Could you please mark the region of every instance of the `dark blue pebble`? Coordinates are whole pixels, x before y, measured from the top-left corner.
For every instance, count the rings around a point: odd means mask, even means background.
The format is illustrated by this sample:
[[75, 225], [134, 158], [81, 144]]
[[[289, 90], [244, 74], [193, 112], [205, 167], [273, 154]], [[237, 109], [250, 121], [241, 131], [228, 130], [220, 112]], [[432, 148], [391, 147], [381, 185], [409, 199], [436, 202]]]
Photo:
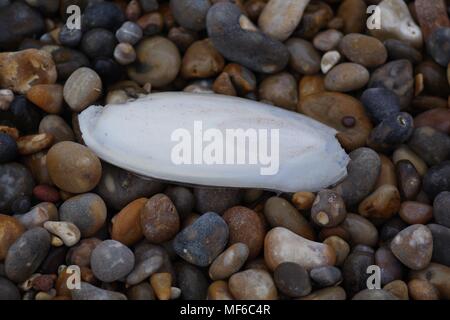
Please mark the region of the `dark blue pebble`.
[[369, 137], [369, 145], [377, 149], [385, 150], [399, 145], [409, 140], [414, 130], [414, 121], [412, 116], [407, 113], [403, 112], [396, 114], [392, 115], [383, 120], [378, 126], [374, 128]]
[[103, 2], [99, 2], [87, 7], [84, 12], [82, 20], [83, 26], [87, 30], [97, 28], [103, 28], [115, 31], [115, 30], [119, 28], [125, 20], [124, 14], [120, 8], [115, 4], [111, 2], [105, 1]]
[[371, 88], [364, 91], [360, 99], [367, 113], [376, 125], [387, 118], [400, 112], [400, 99], [395, 93], [388, 89], [384, 88]]
[[9, 135], [4, 133], [0, 133], [0, 163], [4, 163], [13, 161], [17, 156], [17, 145], [14, 139]]
[[81, 47], [83, 52], [89, 57], [93, 59], [101, 57], [112, 57], [117, 41], [114, 34], [110, 30], [100, 28], [96, 28], [89, 31], [84, 34], [81, 43]]

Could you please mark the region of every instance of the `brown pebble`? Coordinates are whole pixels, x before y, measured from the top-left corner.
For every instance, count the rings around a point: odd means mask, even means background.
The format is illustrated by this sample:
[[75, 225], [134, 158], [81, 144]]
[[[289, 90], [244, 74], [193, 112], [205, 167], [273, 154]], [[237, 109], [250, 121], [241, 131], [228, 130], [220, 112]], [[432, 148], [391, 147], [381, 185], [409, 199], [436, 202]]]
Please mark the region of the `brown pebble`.
[[443, 27], [446, 28], [450, 27], [450, 23], [445, 2], [444, 0], [436, 0], [432, 1], [426, 0], [416, 0], [414, 3], [416, 15], [425, 39], [428, 39], [429, 37], [435, 30]]
[[49, 292], [53, 287], [56, 279], [56, 275], [40, 275], [32, 280], [32, 285], [35, 290], [40, 291]]
[[332, 247], [334, 249], [336, 256], [336, 261], [335, 265], [339, 266], [342, 265], [350, 252], [350, 247], [346, 241], [337, 236], [332, 236], [327, 238], [322, 242]]
[[408, 285], [409, 293], [410, 297], [414, 300], [439, 300], [439, 291], [429, 282], [425, 280], [416, 279], [412, 279], [414, 280], [409, 281]]
[[239, 94], [244, 95], [254, 91], [256, 88], [257, 83], [256, 82], [256, 78], [252, 71], [248, 69], [241, 65], [234, 63], [230, 63], [224, 68], [224, 72], [228, 74], [235, 88]]
[[4, 52], [0, 53], [0, 87], [10, 89], [17, 93], [24, 94], [34, 85], [43, 84], [54, 84], [57, 79], [57, 74], [56, 67], [53, 61], [51, 54], [43, 50], [31, 49], [14, 52]]
[[400, 193], [403, 199], [408, 200], [414, 200], [420, 191], [422, 184], [421, 178], [416, 168], [410, 161], [406, 160], [402, 160], [396, 163], [396, 167], [397, 177], [399, 188]]
[[60, 195], [58, 191], [58, 190], [51, 186], [47, 185], [39, 185], [35, 187], [34, 186], [33, 193], [34, 197], [35, 197], [39, 200], [44, 202], [48, 202], [57, 203], [60, 199]]
[[[445, 133], [450, 134], [450, 109], [436, 108], [438, 109], [433, 109], [422, 113], [417, 116], [414, 120], [414, 124], [415, 128], [426, 127], [431, 127], [437, 130]], [[450, 76], [450, 71], [449, 72], [449, 78]], [[450, 70], [450, 66], [449, 69]]]
[[28, 155], [36, 153], [45, 149], [51, 146], [53, 142], [53, 135], [46, 133], [41, 133], [43, 134], [38, 134], [25, 136], [21, 137], [17, 140], [17, 144], [18, 150], [21, 155]]
[[298, 210], [307, 210], [311, 209], [312, 206], [316, 197], [314, 193], [310, 192], [298, 192], [294, 194], [293, 195], [291, 201], [295, 206]]
[[225, 63], [224, 59], [220, 53], [216, 50], [209, 39], [196, 41], [188, 48], [182, 60], [181, 73], [183, 77], [188, 79], [193, 78], [204, 78], [213, 77], [219, 74], [224, 69]]
[[365, 245], [371, 247], [375, 247], [378, 241], [378, 231], [374, 225], [370, 221], [363, 217], [359, 215], [348, 213], [346, 218], [341, 225], [350, 235], [351, 243], [353, 246], [358, 244]]
[[63, 105], [63, 86], [58, 84], [38, 84], [40, 85], [35, 85], [28, 91], [26, 95], [27, 99], [46, 112], [52, 114], [56, 114], [61, 113]]
[[374, 219], [380, 219], [384, 221], [389, 219], [399, 212], [401, 202], [400, 195], [398, 190], [395, 186], [389, 185], [382, 185], [370, 195], [360, 203], [358, 211], [361, 215], [367, 218]]
[[90, 191], [97, 185], [101, 178], [102, 170], [100, 161], [97, 157], [91, 150], [84, 146], [73, 142], [65, 141], [54, 145], [49, 151], [47, 155], [47, 166], [49, 174], [52, 180], [59, 188], [72, 193], [82, 193]]
[[234, 274], [229, 280], [229, 289], [232, 295], [238, 300], [273, 300], [277, 299], [277, 290], [270, 274], [264, 270], [252, 269], [251, 269]]
[[242, 243], [235, 243], [227, 249], [214, 260], [209, 269], [209, 275], [212, 280], [220, 280], [225, 279], [240, 270], [248, 258], [249, 250], [247, 245]]
[[355, 63], [342, 63], [337, 65], [328, 72], [325, 78], [325, 88], [330, 91], [343, 92], [348, 92], [357, 90], [367, 85], [370, 76], [369, 72], [366, 68], [359, 64]]
[[15, 140], [17, 140], [19, 137], [19, 131], [15, 128], [7, 126], [0, 125], [0, 133], [4, 133], [10, 135]]
[[128, 246], [134, 245], [143, 238], [143, 233], [141, 225], [141, 211], [143, 207], [144, 207], [148, 200], [147, 198], [140, 198], [133, 201], [126, 206], [116, 215], [112, 219], [111, 239], [116, 240]]
[[223, 71], [216, 79], [213, 84], [212, 88], [215, 93], [220, 94], [231, 96], [237, 96], [237, 93], [235, 88], [234, 87], [230, 77], [228, 73], [224, 72]]
[[334, 227], [339, 225], [345, 218], [347, 213], [344, 201], [341, 196], [334, 191], [330, 190], [321, 190], [317, 195], [313, 205], [311, 209], [311, 218], [316, 225], [323, 227]]
[[0, 214], [0, 261], [4, 261], [6, 257], [9, 248], [25, 231], [24, 226], [16, 218], [6, 215]]
[[370, 68], [376, 67], [381, 65], [385, 63], [387, 59], [387, 51], [385, 47], [382, 42], [374, 37], [356, 33], [352, 33], [345, 36], [341, 41], [339, 45], [340, 51], [351, 61], [359, 64], [365, 67]]
[[142, 231], [147, 240], [153, 243], [161, 243], [172, 239], [177, 233], [180, 227], [180, 220], [176, 209], [170, 198], [163, 194], [157, 194], [150, 198], [142, 209], [140, 215]]
[[159, 300], [169, 300], [171, 296], [172, 277], [170, 273], [154, 273], [150, 278], [150, 282], [153, 289], [156, 295]]
[[228, 225], [229, 229], [229, 244], [239, 243], [243, 243], [247, 245], [249, 249], [249, 259], [255, 258], [260, 252], [263, 246], [265, 231], [263, 223], [258, 214], [252, 210], [241, 206], [237, 206], [229, 209], [224, 213], [223, 218]]
[[344, 0], [340, 5], [337, 12], [337, 17], [341, 18], [343, 23], [343, 30], [345, 34], [354, 33], [361, 33], [365, 31], [366, 25], [367, 15], [366, 17], [367, 6], [364, 0]]
[[406, 201], [401, 204], [399, 214], [403, 221], [411, 225], [418, 224], [427, 224], [433, 217], [433, 207], [429, 205], [418, 202], [410, 201]]
[[222, 280], [221, 280], [211, 283], [211, 284], [208, 288], [208, 294], [207, 299], [210, 300], [232, 300], [234, 299], [230, 292], [228, 287], [228, 283]]
[[279, 107], [289, 110], [295, 110], [298, 102], [297, 83], [295, 79], [291, 74], [286, 72], [281, 73], [269, 76], [263, 80], [260, 84], [259, 89], [259, 96], [261, 100], [267, 101]]
[[443, 265], [435, 263], [431, 263], [428, 267], [422, 270], [418, 271], [411, 271], [409, 279], [419, 279], [428, 281], [438, 289], [441, 298], [446, 299], [450, 299], [450, 267]]
[[396, 176], [395, 167], [393, 163], [390, 158], [382, 154], [378, 154], [380, 158], [381, 162], [381, 170], [375, 188], [375, 190], [382, 186], [383, 185], [391, 185], [397, 187], [397, 180]]
[[406, 283], [404, 281], [400, 280], [396, 280], [386, 284], [382, 289], [388, 292], [389, 292], [401, 300], [409, 300], [408, 287]]
[[98, 74], [93, 70], [86, 67], [82, 67], [73, 72], [66, 81], [64, 86], [63, 93], [64, 99], [73, 112], [80, 112], [96, 101], [102, 95], [102, 81]]

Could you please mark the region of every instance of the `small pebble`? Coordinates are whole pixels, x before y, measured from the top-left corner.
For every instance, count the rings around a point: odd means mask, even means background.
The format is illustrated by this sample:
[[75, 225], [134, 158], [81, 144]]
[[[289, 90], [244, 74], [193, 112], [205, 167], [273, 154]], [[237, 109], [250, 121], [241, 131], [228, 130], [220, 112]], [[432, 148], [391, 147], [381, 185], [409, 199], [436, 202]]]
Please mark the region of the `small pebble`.
[[433, 238], [430, 229], [423, 225], [414, 225], [405, 229], [398, 233], [391, 243], [391, 249], [394, 254], [404, 265], [413, 270], [421, 270], [428, 266], [431, 260], [433, 249]]
[[39, 125], [39, 133], [43, 133], [50, 134], [53, 138], [53, 142], [54, 144], [65, 141], [74, 141], [75, 139], [74, 133], [72, 129], [63, 118], [57, 115], [46, 115], [41, 121]]
[[147, 198], [139, 198], [131, 202], [120, 211], [117, 215], [112, 218], [111, 238], [120, 242], [128, 246], [132, 245], [136, 243], [143, 238], [143, 233], [141, 225], [141, 211], [144, 207], [148, 200]]
[[274, 280], [277, 287], [282, 293], [290, 297], [297, 298], [302, 297], [307, 295], [311, 292], [312, 288], [311, 281], [307, 271], [304, 268], [297, 264], [292, 262], [285, 262], [278, 265], [274, 272]]
[[337, 226], [345, 220], [347, 212], [344, 201], [336, 192], [329, 190], [321, 190], [317, 195], [311, 209], [311, 218], [315, 224], [321, 227], [333, 227]]
[[171, 296], [171, 287], [172, 281], [170, 273], [154, 273], [150, 278], [150, 282], [153, 289], [157, 298], [160, 300], [169, 300]]
[[435, 204], [433, 209], [433, 207], [429, 205], [417, 202], [411, 201], [404, 201], [401, 205], [399, 212], [399, 216], [403, 219], [402, 220], [411, 225], [418, 224], [425, 224], [429, 222], [434, 216], [436, 220], [438, 220], [436, 214], [437, 212]]
[[102, 82], [98, 74], [90, 68], [82, 67], [73, 72], [67, 80], [64, 86], [63, 95], [64, 95], [64, 99], [71, 109], [75, 112], [80, 112], [96, 101], [102, 95]]
[[232, 245], [216, 258], [209, 268], [209, 275], [212, 280], [220, 280], [225, 279], [229, 277], [233, 274], [240, 270], [246, 261], [248, 257], [249, 253], [249, 249], [246, 244], [240, 243], [236, 243]]
[[361, 34], [355, 33], [345, 35], [339, 43], [339, 48], [343, 55], [347, 57], [351, 61], [358, 64], [368, 68], [371, 68], [379, 66], [385, 63], [387, 59], [387, 51], [385, 47], [382, 42], [375, 38]]
[[81, 193], [90, 191], [98, 184], [102, 173], [102, 168], [99, 160], [91, 150], [84, 146], [70, 141], [66, 141], [55, 144], [49, 151], [47, 155], [47, 166], [49, 174], [53, 182], [60, 188], [65, 191], [73, 193]]
[[400, 194], [398, 190], [395, 186], [389, 185], [382, 185], [359, 204], [358, 211], [361, 215], [367, 218], [372, 219], [379, 219], [383, 221], [387, 220], [397, 214], [400, 209], [401, 201]]
[[116, 32], [116, 37], [119, 43], [128, 43], [132, 45], [134, 45], [142, 39], [143, 33], [141, 27], [137, 24], [131, 21], [126, 21]]
[[81, 282], [81, 288], [76, 290], [71, 290], [70, 292], [73, 300], [127, 300], [126, 296], [121, 293], [102, 289], [85, 282]]
[[321, 288], [326, 287], [330, 287], [339, 284], [342, 280], [341, 270], [333, 266], [326, 266], [312, 269], [309, 274], [314, 284]]
[[341, 226], [350, 234], [351, 242], [352, 245], [363, 245], [371, 247], [375, 247], [378, 241], [378, 231], [374, 225], [367, 219], [359, 215], [348, 213], [346, 218]]
[[81, 236], [80, 231], [73, 223], [67, 222], [62, 222], [48, 221], [43, 224], [44, 228], [51, 233], [59, 237], [64, 243], [68, 247], [73, 246], [79, 242]]
[[120, 43], [115, 47], [113, 55], [117, 62], [121, 64], [122, 65], [127, 65], [133, 63], [136, 59], [136, 53], [133, 46], [127, 43]]
[[321, 51], [326, 52], [336, 49], [338, 45], [343, 37], [343, 33], [339, 31], [334, 29], [329, 29], [324, 31], [320, 32], [315, 36], [313, 40], [313, 44], [315, 48]]
[[193, 223], [178, 233], [174, 240], [173, 246], [176, 253], [185, 260], [195, 265], [204, 267], [210, 265], [213, 261], [224, 249], [228, 240], [229, 231], [226, 222], [218, 215], [212, 212], [204, 214]]
[[286, 42], [286, 46], [289, 51], [290, 55], [290, 59], [289, 64], [293, 69], [301, 74], [310, 75], [316, 74], [320, 69], [321, 57], [319, 53], [313, 46], [310, 42], [303, 39], [297, 38], [291, 38]]
[[277, 298], [277, 290], [274, 281], [268, 272], [262, 270], [252, 269], [251, 269], [234, 274], [229, 280], [229, 289], [234, 298], [238, 300], [273, 300]]
[[362, 290], [367, 289], [367, 279], [371, 275], [367, 273], [368, 267], [374, 265], [375, 262], [373, 250], [369, 247], [363, 245], [359, 245], [354, 247], [352, 251], [345, 261], [342, 267], [343, 285], [348, 295], [352, 297], [353, 296]]
[[0, 214], [0, 261], [4, 261], [6, 257], [8, 250], [13, 243], [25, 232], [25, 229], [20, 222], [16, 218], [6, 215]]
[[93, 193], [86, 193], [81, 195], [75, 196], [69, 199], [62, 204], [59, 209], [59, 213], [61, 221], [66, 221], [75, 224], [79, 229], [83, 238], [92, 236], [98, 232], [105, 222], [107, 213], [106, 207], [104, 201], [97, 195]]
[[20, 137], [17, 141], [17, 145], [18, 151], [20, 155], [28, 155], [36, 153], [48, 148], [53, 144], [53, 135], [46, 133], [42, 133], [40, 134], [24, 136]]
[[437, 289], [429, 282], [424, 280], [416, 279], [414, 279], [410, 281], [409, 280], [408, 287], [410, 297], [414, 300], [439, 300], [439, 293]]
[[15, 202], [22, 198], [31, 196], [34, 185], [33, 178], [27, 168], [20, 164], [13, 162], [0, 165], [0, 212], [7, 213], [11, 213]]
[[114, 240], [105, 240], [92, 251], [91, 258], [91, 267], [95, 277], [104, 282], [114, 282], [124, 277], [130, 273], [134, 267], [135, 259], [134, 255], [131, 250], [119, 242]]
[[86, 238], [88, 239], [83, 239], [76, 245], [69, 250], [67, 254], [66, 259], [68, 264], [77, 265], [81, 267], [90, 267], [90, 259], [92, 251], [99, 245], [102, 241], [96, 238]]
[[259, 97], [262, 101], [266, 101], [276, 106], [289, 110], [295, 110], [297, 106], [298, 102], [297, 82], [291, 74], [286, 72], [282, 72], [274, 75], [270, 75], [261, 82], [259, 88]]
[[222, 71], [225, 66], [225, 61], [221, 55], [214, 47], [209, 39], [194, 42], [186, 51], [182, 60], [181, 70], [181, 74], [185, 79], [198, 78], [205, 78], [217, 76]]
[[321, 62], [321, 70], [323, 74], [326, 74], [331, 70], [340, 62], [341, 58], [341, 54], [337, 51], [333, 50], [334, 51], [329, 51], [325, 53], [322, 57]]
[[344, 262], [350, 252], [350, 247], [346, 241], [337, 236], [330, 236], [323, 241], [323, 243], [328, 245], [334, 249], [336, 256], [336, 263], [334, 263], [338, 266], [341, 266]]

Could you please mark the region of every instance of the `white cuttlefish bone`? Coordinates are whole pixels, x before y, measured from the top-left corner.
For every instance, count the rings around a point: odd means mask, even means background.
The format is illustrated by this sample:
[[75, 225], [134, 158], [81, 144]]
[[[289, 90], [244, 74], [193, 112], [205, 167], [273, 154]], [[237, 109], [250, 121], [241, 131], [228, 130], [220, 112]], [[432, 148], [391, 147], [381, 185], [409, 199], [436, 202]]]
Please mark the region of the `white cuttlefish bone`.
[[[257, 188], [284, 192], [317, 191], [335, 184], [346, 177], [349, 158], [335, 137], [335, 130], [303, 115], [251, 100], [212, 94], [196, 94], [180, 92], [154, 93], [134, 101], [121, 104], [89, 107], [79, 115], [81, 134], [86, 145], [105, 161], [142, 176], [174, 182], [198, 185], [220, 187]], [[233, 139], [240, 128], [245, 143], [240, 144]], [[244, 161], [238, 162], [238, 155], [244, 155]]]

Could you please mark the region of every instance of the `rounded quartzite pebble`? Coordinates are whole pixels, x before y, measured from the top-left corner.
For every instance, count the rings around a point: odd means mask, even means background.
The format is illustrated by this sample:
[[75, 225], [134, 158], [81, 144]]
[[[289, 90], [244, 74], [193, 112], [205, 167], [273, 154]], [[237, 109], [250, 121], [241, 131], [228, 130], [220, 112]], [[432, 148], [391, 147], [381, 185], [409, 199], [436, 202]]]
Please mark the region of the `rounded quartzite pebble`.
[[294, 262], [308, 270], [317, 267], [329, 265], [334, 265], [336, 260], [336, 255], [333, 248], [331, 246], [317, 242], [314, 242], [304, 238], [294, 233], [287, 229], [280, 227], [276, 227], [267, 233], [265, 240], [264, 253], [264, 257], [267, 265], [271, 270], [275, 270], [278, 265], [284, 262]]
[[45, 229], [38, 227], [29, 230], [22, 234], [11, 246], [8, 251], [5, 261], [5, 271], [8, 278], [15, 282], [21, 282], [26, 280], [34, 273], [45, 258], [50, 248], [50, 235]]
[[132, 245], [136, 243], [143, 238], [143, 234], [142, 230], [140, 216], [141, 218], [141, 210], [145, 205], [148, 200], [147, 198], [138, 198], [130, 203], [120, 211], [117, 215], [113, 217], [112, 221], [111, 238], [120, 242], [126, 245]]
[[260, 100], [269, 102], [279, 107], [290, 110], [295, 110], [297, 106], [298, 102], [297, 82], [291, 74], [286, 72], [281, 73], [269, 76], [263, 80], [260, 84], [259, 89], [259, 96]]
[[287, 229], [305, 238], [312, 240], [314, 239], [314, 232], [311, 226], [306, 219], [302, 216], [298, 210], [289, 203], [289, 201], [279, 197], [272, 197], [266, 201], [264, 208], [264, 213], [268, 223], [273, 227], [282, 227]]
[[224, 249], [228, 240], [229, 233], [227, 224], [220, 216], [214, 213], [206, 213], [199, 217], [195, 222], [184, 229], [175, 237], [173, 244], [175, 252], [181, 257], [192, 264], [200, 266], [209, 266], [213, 261]]
[[18, 93], [25, 94], [33, 85], [42, 84], [52, 84], [56, 82], [57, 76], [56, 68], [51, 56], [48, 52], [42, 50], [30, 49], [14, 52], [4, 52], [0, 53], [0, 87], [10, 89]]
[[134, 48], [131, 44], [125, 43], [120, 43], [115, 47], [113, 55], [116, 61], [122, 65], [127, 65], [133, 63], [136, 59], [136, 53]]
[[328, 245], [334, 249], [336, 256], [336, 261], [335, 265], [339, 266], [342, 265], [350, 252], [350, 247], [348, 243], [344, 240], [341, 238], [337, 236], [330, 236], [323, 241], [323, 243]]
[[70, 290], [71, 296], [73, 300], [127, 300], [127, 297], [123, 294], [118, 292], [107, 290], [102, 289], [94, 286], [86, 282], [81, 282], [80, 289]]
[[96, 101], [102, 95], [102, 82], [98, 74], [93, 70], [83, 66], [72, 73], [65, 83], [63, 91], [64, 99], [73, 112], [80, 112]]
[[303, 39], [297, 38], [291, 38], [286, 42], [286, 46], [290, 54], [290, 59], [289, 63], [290, 67], [301, 74], [308, 75], [313, 75], [318, 73], [320, 69], [321, 58], [320, 54], [313, 46], [310, 42]]
[[75, 224], [69, 222], [59, 221], [48, 221], [44, 223], [43, 227], [52, 234], [58, 236], [64, 243], [68, 247], [75, 245], [79, 241], [81, 236], [80, 231]]
[[207, 28], [208, 34], [217, 50], [226, 58], [231, 61], [241, 64], [255, 71], [265, 73], [274, 73], [280, 71], [287, 65], [289, 58], [289, 53], [286, 47], [282, 43], [259, 31], [251, 21], [243, 14], [238, 6], [228, 2], [220, 2], [213, 5], [209, 10], [207, 16]]
[[346, 217], [347, 212], [345, 206], [344, 202], [340, 195], [335, 192], [331, 190], [321, 190], [317, 195], [311, 209], [311, 218], [318, 226], [325, 227], [334, 227], [339, 225]]
[[423, 225], [413, 225], [398, 233], [391, 243], [391, 249], [395, 256], [405, 265], [411, 269], [416, 270], [420, 270], [428, 266], [431, 260], [433, 251], [433, 238], [430, 229]]
[[107, 212], [106, 206], [103, 200], [97, 195], [93, 193], [88, 193], [76, 196], [69, 199], [62, 204], [59, 209], [59, 213], [61, 221], [66, 221], [75, 224], [79, 229], [83, 238], [93, 236], [105, 223]]
[[410, 297], [414, 300], [439, 300], [439, 292], [436, 287], [435, 287], [429, 282], [425, 280], [415, 279], [414, 279], [410, 281], [409, 280], [408, 287]]
[[176, 209], [170, 198], [163, 194], [157, 194], [150, 198], [140, 212], [141, 224], [143, 235], [152, 243], [161, 243], [172, 239], [177, 233], [180, 227], [180, 220]]
[[249, 250], [247, 245], [242, 243], [235, 243], [228, 248], [214, 260], [209, 269], [209, 275], [212, 280], [221, 280], [227, 278], [241, 269], [247, 259], [249, 254]]
[[304, 268], [297, 264], [292, 262], [285, 262], [278, 265], [274, 272], [274, 280], [277, 287], [282, 293], [290, 297], [299, 298], [307, 295], [311, 292], [312, 288], [310, 278], [308, 272]]
[[65, 191], [73, 193], [81, 193], [90, 191], [97, 185], [100, 180], [102, 173], [102, 167], [100, 161], [92, 151], [86, 147], [77, 143], [68, 141], [64, 141], [53, 146], [49, 151], [47, 155], [47, 166], [49, 174], [53, 182], [60, 188]]
[[140, 26], [137, 24], [131, 21], [126, 21], [116, 32], [116, 36], [117, 40], [121, 43], [128, 43], [132, 45], [136, 44], [142, 37], [143, 36], [143, 32]]
[[341, 63], [336, 66], [330, 70], [327, 74], [325, 78], [325, 88], [330, 91], [343, 92], [347, 92], [357, 90], [363, 87], [368, 83], [370, 75], [367, 69], [361, 65], [356, 63]]
[[359, 244], [369, 246], [374, 248], [378, 241], [378, 230], [370, 221], [363, 217], [359, 215], [348, 213], [346, 218], [341, 225], [350, 235], [352, 245], [357, 245]]
[[134, 267], [135, 259], [133, 252], [128, 248], [119, 242], [114, 240], [106, 240], [101, 243], [92, 251], [91, 258], [91, 267], [95, 277], [104, 282], [112, 282], [121, 279], [130, 273]]
[[350, 157], [352, 160], [347, 168], [348, 172], [347, 178], [337, 186], [334, 189], [344, 200], [347, 206], [353, 206], [359, 203], [372, 192], [375, 186], [381, 170], [381, 161], [379, 155], [371, 149], [367, 148], [360, 148], [350, 153]]
[[376, 219], [387, 220], [396, 214], [397, 214], [400, 208], [401, 201], [400, 196], [398, 189], [394, 186], [390, 185], [383, 185], [376, 190], [361, 202], [358, 208], [358, 212], [363, 216], [370, 219]]
[[225, 61], [219, 52], [214, 47], [209, 39], [194, 42], [187, 50], [182, 60], [181, 75], [185, 78], [204, 78], [213, 77], [219, 74], [223, 69], [225, 65]]
[[263, 247], [265, 231], [264, 223], [258, 214], [253, 210], [243, 207], [238, 206], [229, 209], [224, 213], [223, 218], [227, 224], [229, 229], [229, 244], [239, 243], [243, 243], [247, 245], [249, 249], [249, 258], [251, 259], [257, 257]]
[[139, 43], [136, 49], [137, 61], [128, 68], [128, 74], [131, 79], [142, 85], [149, 82], [154, 87], [162, 87], [173, 81], [176, 77], [180, 69], [181, 63], [181, 58], [177, 47], [168, 39], [158, 36], [147, 38]]
[[313, 40], [313, 44], [315, 48], [324, 52], [325, 52], [336, 49], [338, 45], [343, 37], [343, 33], [338, 30], [333, 29], [329, 29], [319, 33], [315, 36]]
[[277, 290], [274, 282], [270, 274], [264, 270], [252, 269], [251, 269], [234, 274], [229, 280], [229, 289], [234, 298], [238, 300], [273, 300], [277, 298]]
[[342, 53], [351, 61], [359, 64], [365, 67], [370, 68], [376, 67], [381, 65], [385, 63], [387, 59], [387, 51], [385, 47], [382, 42], [377, 39], [373, 37], [368, 36], [361, 34], [354, 33], [345, 35], [339, 43], [339, 48]]
[[3, 261], [6, 257], [9, 247], [24, 233], [25, 229], [20, 222], [16, 218], [1, 214], [0, 215], [0, 261]]

